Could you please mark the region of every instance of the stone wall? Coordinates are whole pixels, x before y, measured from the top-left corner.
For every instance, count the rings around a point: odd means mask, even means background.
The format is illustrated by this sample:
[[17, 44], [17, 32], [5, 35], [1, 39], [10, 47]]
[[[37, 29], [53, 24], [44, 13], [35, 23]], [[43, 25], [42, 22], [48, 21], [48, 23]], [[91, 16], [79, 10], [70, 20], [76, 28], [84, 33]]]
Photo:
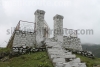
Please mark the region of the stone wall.
[[64, 41], [63, 43], [65, 48], [78, 50], [81, 51], [82, 49], [81, 42], [79, 38], [78, 37], [74, 37], [64, 36], [63, 42]]
[[32, 32], [19, 31], [16, 31], [13, 43], [13, 47], [18, 47], [25, 46], [34, 47], [35, 45], [35, 34]]

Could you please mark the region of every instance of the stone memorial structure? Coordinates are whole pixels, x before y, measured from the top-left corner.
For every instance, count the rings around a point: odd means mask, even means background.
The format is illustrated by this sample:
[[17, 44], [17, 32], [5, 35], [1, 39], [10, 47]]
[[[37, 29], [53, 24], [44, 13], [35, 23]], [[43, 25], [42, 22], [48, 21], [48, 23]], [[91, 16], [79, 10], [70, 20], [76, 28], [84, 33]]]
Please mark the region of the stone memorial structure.
[[59, 41], [63, 43], [63, 16], [59, 15], [55, 15], [57, 16], [54, 16], [53, 21], [54, 19], [54, 37], [56, 41]]
[[[76, 58], [76, 55], [74, 54], [71, 53], [73, 52], [70, 52], [64, 49], [66, 48], [75, 50], [82, 51], [81, 41], [80, 40], [77, 36], [77, 33], [75, 37], [68, 35], [70, 36], [64, 36], [63, 33], [63, 21], [64, 17], [60, 15], [58, 15], [58, 14], [53, 17], [54, 23], [54, 36], [53, 38], [49, 38], [50, 34], [49, 32], [50, 30], [49, 26], [47, 24], [44, 19], [45, 11], [41, 10], [36, 10], [34, 14], [35, 14], [35, 21], [34, 28], [34, 32], [21, 31], [20, 28], [20, 24], [17, 25], [15, 30], [14, 33], [9, 41], [10, 44], [8, 44], [8, 48], [11, 47], [19, 47], [23, 46], [34, 47], [40, 48], [39, 47], [45, 46], [48, 53], [48, 55], [54, 66], [55, 67], [86, 67], [86, 64], [85, 63], [81, 63], [81, 62], [80, 58]], [[11, 46], [9, 45], [12, 44]]]

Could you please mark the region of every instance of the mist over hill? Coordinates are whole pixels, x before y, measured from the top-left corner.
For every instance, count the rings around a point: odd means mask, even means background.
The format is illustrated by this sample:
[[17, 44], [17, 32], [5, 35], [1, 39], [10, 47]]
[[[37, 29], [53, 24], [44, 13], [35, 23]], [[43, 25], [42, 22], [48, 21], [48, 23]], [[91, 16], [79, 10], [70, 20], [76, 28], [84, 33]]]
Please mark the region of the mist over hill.
[[93, 44], [85, 43], [87, 44], [82, 44], [83, 51], [84, 50], [92, 51], [95, 56], [95, 57], [99, 57], [100, 59], [100, 45], [98, 44]]

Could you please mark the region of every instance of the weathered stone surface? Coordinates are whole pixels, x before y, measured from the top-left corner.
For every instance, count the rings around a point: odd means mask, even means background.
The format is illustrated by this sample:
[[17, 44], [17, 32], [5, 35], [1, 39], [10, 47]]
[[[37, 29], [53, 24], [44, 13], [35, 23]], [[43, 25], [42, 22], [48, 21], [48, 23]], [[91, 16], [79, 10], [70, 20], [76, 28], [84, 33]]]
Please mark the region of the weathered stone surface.
[[63, 41], [63, 16], [59, 15], [55, 15], [57, 16], [54, 16], [53, 21], [54, 19], [54, 37], [56, 41], [64, 42]]
[[13, 47], [18, 47], [25, 46], [34, 47], [35, 43], [35, 35], [34, 33], [32, 37], [31, 34], [28, 33], [28, 35], [26, 31], [25, 33], [25, 36], [24, 37], [20, 35], [24, 34], [20, 32], [19, 34], [15, 34], [14, 40], [13, 43]]
[[[34, 29], [35, 31], [34, 32], [16, 31], [15, 36], [13, 42], [13, 47], [23, 47], [19, 49], [14, 49], [14, 52], [19, 52], [26, 53], [30, 51], [36, 52], [39, 51], [43, 51], [43, 49], [31, 49], [31, 47], [35, 47], [40, 48], [41, 46], [45, 46], [48, 53], [48, 55], [50, 59], [55, 67], [86, 67], [86, 64], [85, 63], [81, 63], [80, 58], [76, 58], [76, 55], [72, 54], [73, 53], [69, 50], [65, 50], [65, 48], [71, 49], [74, 50], [82, 51], [81, 41], [80, 40], [77, 36], [77, 34], [74, 38], [73, 35], [69, 36], [63, 36], [63, 19], [64, 17], [60, 15], [58, 15], [54, 16], [53, 21], [54, 19], [54, 36], [53, 38], [49, 38], [47, 37], [51, 34], [47, 33], [49, 32], [48, 29], [49, 31], [49, 26], [46, 24], [44, 19], [45, 11], [41, 10], [36, 10], [34, 14], [35, 14], [35, 29]], [[30, 47], [30, 48], [26, 50], [23, 48], [27, 48], [26, 46]], [[85, 52], [81, 52], [82, 54], [86, 55], [88, 55], [83, 53]], [[90, 55], [91, 55], [91, 53], [87, 53]]]
[[64, 42], [64, 47], [70, 49], [72, 49], [82, 51], [82, 48], [81, 43], [79, 38], [75, 37], [76, 38], [72, 37], [68, 37], [64, 36], [63, 42], [64, 40], [63, 44]]
[[65, 63], [65, 61], [66, 63], [65, 58], [53, 58], [53, 63], [61, 62]]
[[63, 62], [57, 62], [55, 65], [55, 67], [63, 67]]
[[[76, 58], [76, 55], [74, 55], [71, 52], [67, 51], [60, 45], [61, 43], [60, 42], [53, 42], [49, 40], [49, 41], [46, 41], [46, 47], [49, 57], [52, 60], [52, 62], [54, 64], [55, 67], [81, 67], [83, 66], [86, 67], [86, 65], [84, 63], [81, 63], [80, 58]], [[81, 64], [80, 63], [81, 63]]]
[[68, 63], [64, 63], [63, 67], [73, 67]]

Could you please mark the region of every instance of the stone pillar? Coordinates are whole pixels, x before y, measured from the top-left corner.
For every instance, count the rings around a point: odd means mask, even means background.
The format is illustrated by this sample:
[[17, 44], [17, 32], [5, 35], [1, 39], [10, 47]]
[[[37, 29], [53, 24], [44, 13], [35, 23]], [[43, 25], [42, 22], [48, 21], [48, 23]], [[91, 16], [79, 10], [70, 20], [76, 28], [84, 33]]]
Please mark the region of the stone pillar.
[[55, 40], [63, 43], [63, 19], [64, 17], [60, 15], [56, 15], [56, 17], [55, 15], [53, 19], [54, 21], [54, 36]]
[[37, 44], [35, 45], [39, 46], [37, 47], [42, 46], [41, 41], [43, 41], [44, 29], [43, 31], [44, 27], [44, 19], [45, 11], [41, 10], [36, 10], [34, 14], [35, 14], [35, 21], [36, 27], [35, 25], [36, 29], [35, 27], [36, 34], [36, 38]]

